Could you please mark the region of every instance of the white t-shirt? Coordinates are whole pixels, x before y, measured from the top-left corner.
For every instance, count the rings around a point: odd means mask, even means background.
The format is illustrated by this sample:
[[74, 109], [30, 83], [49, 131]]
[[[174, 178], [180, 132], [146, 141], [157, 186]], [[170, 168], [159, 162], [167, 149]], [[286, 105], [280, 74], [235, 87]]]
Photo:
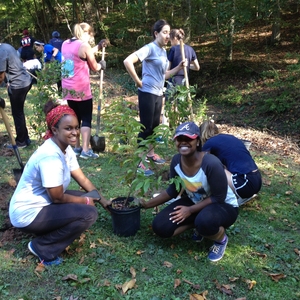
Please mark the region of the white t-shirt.
[[70, 172], [80, 168], [75, 154], [72, 148], [68, 145], [65, 155], [52, 139], [47, 139], [33, 154], [30, 158], [25, 167], [21, 178], [10, 202], [9, 211], [9, 215], [12, 225], [20, 228], [28, 226], [35, 218], [44, 206], [50, 205], [52, 202], [47, 193], [46, 188], [56, 187], [62, 185], [65, 192], [70, 182], [71, 178]]
[[37, 59], [30, 59], [32, 60], [28, 60], [24, 62], [23, 61], [23, 65], [27, 70], [31, 70], [38, 69], [38, 70], [42, 69], [42, 67], [41, 62]]

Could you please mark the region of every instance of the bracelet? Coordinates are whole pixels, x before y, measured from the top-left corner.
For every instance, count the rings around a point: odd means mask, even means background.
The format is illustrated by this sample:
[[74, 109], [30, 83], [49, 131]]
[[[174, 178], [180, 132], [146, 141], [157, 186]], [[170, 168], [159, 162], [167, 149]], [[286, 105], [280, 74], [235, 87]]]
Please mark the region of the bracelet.
[[85, 197], [86, 199], [86, 204], [89, 205], [90, 204], [90, 200], [89, 197]]

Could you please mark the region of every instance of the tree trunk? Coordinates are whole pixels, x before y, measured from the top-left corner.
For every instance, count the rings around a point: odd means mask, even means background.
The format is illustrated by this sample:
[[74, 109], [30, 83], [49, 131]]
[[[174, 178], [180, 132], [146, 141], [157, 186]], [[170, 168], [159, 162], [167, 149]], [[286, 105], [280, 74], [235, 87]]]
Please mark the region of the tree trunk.
[[230, 20], [227, 37], [226, 55], [226, 60], [228, 61], [232, 61], [233, 57], [233, 41], [235, 25], [235, 0], [233, 0], [232, 5], [232, 16], [230, 19]]
[[280, 0], [277, 0], [276, 3], [273, 13], [274, 13], [274, 20], [272, 26], [271, 44], [272, 46], [280, 41], [280, 28], [281, 22], [280, 5]]

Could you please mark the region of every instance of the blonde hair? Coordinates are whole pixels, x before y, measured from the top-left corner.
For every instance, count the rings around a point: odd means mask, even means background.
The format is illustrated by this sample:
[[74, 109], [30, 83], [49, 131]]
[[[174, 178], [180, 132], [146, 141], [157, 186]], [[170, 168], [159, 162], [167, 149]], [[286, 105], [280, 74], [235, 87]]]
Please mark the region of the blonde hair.
[[202, 145], [210, 138], [218, 134], [219, 132], [219, 130], [215, 123], [211, 120], [205, 120], [200, 126], [200, 137], [202, 144]]
[[178, 41], [183, 40], [184, 40], [185, 36], [184, 30], [180, 28], [181, 29], [172, 29], [170, 32], [170, 39], [173, 40], [174, 40], [176, 37]]
[[85, 32], [87, 32], [90, 36], [94, 36], [94, 32], [92, 27], [87, 23], [83, 23], [85, 22], [79, 24], [75, 24], [74, 27], [73, 33], [76, 38], [80, 40], [82, 40], [82, 38]]

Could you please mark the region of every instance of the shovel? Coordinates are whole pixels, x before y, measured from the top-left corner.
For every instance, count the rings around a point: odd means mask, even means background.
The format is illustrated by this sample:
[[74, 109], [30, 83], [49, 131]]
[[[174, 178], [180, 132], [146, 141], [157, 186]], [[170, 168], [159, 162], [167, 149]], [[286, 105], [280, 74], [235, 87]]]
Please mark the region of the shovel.
[[13, 135], [10, 127], [9, 120], [4, 110], [5, 106], [5, 102], [4, 99], [0, 98], [0, 112], [7, 131], [13, 148], [15, 154], [20, 165], [21, 169], [13, 169], [14, 177], [16, 181], [17, 182], [18, 182], [23, 172], [24, 166], [21, 159], [20, 154]]
[[[104, 71], [105, 70], [101, 69], [100, 74], [100, 85], [98, 102], [97, 119], [97, 123], [96, 134], [95, 136], [91, 136], [90, 141], [91, 146], [93, 151], [99, 153], [99, 152], [103, 152], [105, 149], [105, 137], [103, 136], [99, 136], [100, 124], [100, 118], [101, 106], [101, 102], [103, 98], [103, 94], [102, 90], [103, 86], [103, 79]], [[102, 60], [104, 60], [105, 52], [105, 47], [103, 47], [102, 50]]]
[[[188, 95], [188, 100], [190, 113], [191, 119], [192, 122], [194, 118], [192, 106], [192, 100], [189, 92]], [[185, 83], [186, 88], [189, 89], [189, 81], [187, 71], [187, 67], [184, 67], [184, 71]], [[180, 43], [180, 49], [182, 57], [182, 60], [185, 60], [184, 44], [181, 38]]]

